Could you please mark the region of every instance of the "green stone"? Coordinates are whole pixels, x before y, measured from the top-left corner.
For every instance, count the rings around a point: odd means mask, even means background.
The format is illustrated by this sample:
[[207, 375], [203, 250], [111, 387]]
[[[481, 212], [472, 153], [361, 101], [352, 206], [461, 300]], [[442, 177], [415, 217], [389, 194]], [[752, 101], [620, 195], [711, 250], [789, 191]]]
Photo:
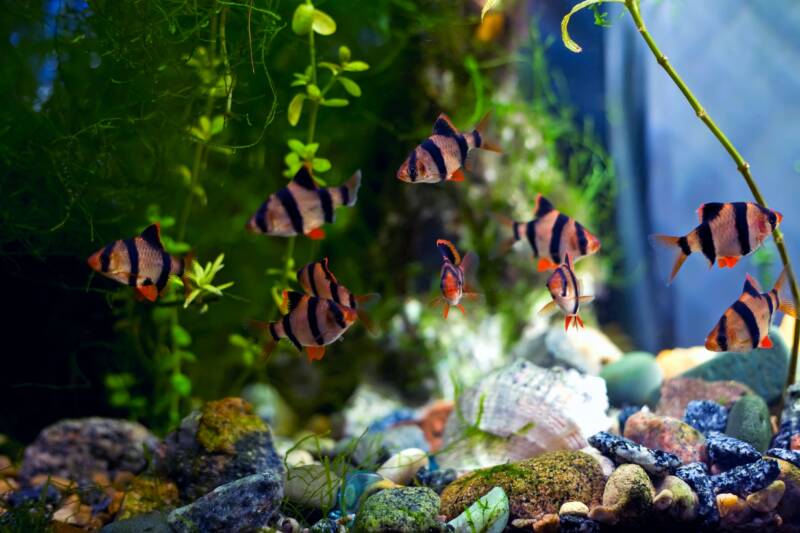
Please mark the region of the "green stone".
[[767, 349], [758, 348], [749, 352], [740, 353], [730, 352], [724, 352], [712, 359], [682, 374], [681, 377], [699, 378], [708, 381], [734, 380], [747, 385], [770, 405], [774, 405], [780, 400], [788, 373], [789, 359], [789, 350], [776, 327], [771, 327], [769, 335], [774, 347]]
[[730, 436], [749, 443], [762, 453], [766, 451], [769, 446], [772, 435], [768, 406], [761, 397], [754, 395], [745, 395], [734, 404], [730, 411], [725, 432]]
[[625, 355], [620, 359], [607, 365], [601, 370], [600, 375], [606, 382], [609, 401], [613, 406], [620, 407], [627, 405], [643, 405], [647, 402], [649, 395], [660, 387], [663, 378], [660, 368], [656, 363], [653, 355], [646, 352], [632, 352]]
[[443, 531], [443, 524], [437, 520], [440, 501], [439, 496], [432, 490], [426, 487], [404, 487], [384, 490], [373, 495], [366, 499], [357, 515], [355, 525], [355, 531], [362, 533], [377, 533], [386, 532], [407, 533]]

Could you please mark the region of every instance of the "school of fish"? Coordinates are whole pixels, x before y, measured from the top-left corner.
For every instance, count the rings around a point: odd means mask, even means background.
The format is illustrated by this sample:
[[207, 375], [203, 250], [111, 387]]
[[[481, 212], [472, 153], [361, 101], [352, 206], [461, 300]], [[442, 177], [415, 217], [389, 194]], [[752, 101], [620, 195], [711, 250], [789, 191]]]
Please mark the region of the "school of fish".
[[[308, 264], [297, 270], [297, 282], [304, 292], [285, 290], [279, 320], [262, 325], [268, 331], [264, 352], [268, 355], [282, 338], [287, 340], [299, 351], [305, 351], [310, 362], [324, 358], [326, 347], [339, 340], [358, 319], [373, 333], [376, 329], [365, 308], [380, 296], [376, 294], [356, 295], [338, 281], [325, 258]], [[552, 272], [545, 283], [552, 300], [540, 310], [543, 315], [559, 309], [565, 316], [565, 329], [584, 327], [579, 312], [581, 304], [591, 303], [593, 296], [583, 294], [573, 263], [600, 251], [601, 241], [578, 221], [556, 209], [545, 197], [538, 193], [533, 203], [533, 219], [522, 223], [497, 214], [498, 221], [511, 233], [501, 244], [500, 251], [507, 252], [519, 241], [528, 242], [538, 272]], [[686, 259], [694, 252], [702, 253], [712, 267], [733, 268], [741, 258], [757, 250], [782, 221], [782, 214], [753, 202], [705, 203], [697, 210], [699, 225], [684, 236], [651, 235], [651, 243], [674, 251], [676, 258], [668, 282], [672, 282]], [[269, 195], [244, 226], [251, 232], [281, 237], [304, 235], [314, 240], [325, 237], [323, 225], [334, 222], [336, 208], [355, 206], [361, 181], [360, 170], [339, 187], [318, 187], [308, 165], [302, 165], [288, 185]], [[134, 288], [139, 299], [154, 301], [163, 293], [171, 276], [180, 277], [187, 291], [190, 283], [186, 276], [192, 257], [176, 258], [167, 253], [161, 241], [159, 224], [153, 224], [136, 236], [111, 242], [87, 258], [89, 267], [104, 276]], [[486, 135], [488, 113], [473, 130], [462, 134], [445, 114], [438, 115], [431, 134], [412, 150], [396, 173], [397, 179], [411, 184], [465, 181], [464, 169], [471, 170], [470, 154], [474, 149], [502, 152]], [[747, 274], [742, 294], [723, 314], [706, 339], [705, 347], [713, 351], [744, 351], [772, 346], [767, 333], [777, 311], [797, 318], [796, 304], [787, 289], [786, 272], [782, 272], [773, 289], [763, 294], [754, 279]], [[479, 262], [476, 252], [461, 254], [450, 240], [436, 239], [436, 246], [441, 256], [440, 295], [431, 304], [442, 305], [445, 320], [452, 306], [467, 314], [462, 301], [480, 299], [474, 281]]]

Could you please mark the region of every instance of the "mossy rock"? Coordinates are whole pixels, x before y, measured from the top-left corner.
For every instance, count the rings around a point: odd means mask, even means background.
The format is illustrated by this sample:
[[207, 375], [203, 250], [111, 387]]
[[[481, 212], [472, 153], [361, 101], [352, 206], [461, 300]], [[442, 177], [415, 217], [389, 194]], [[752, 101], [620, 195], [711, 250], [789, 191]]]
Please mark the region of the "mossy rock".
[[222, 452], [233, 453], [236, 443], [245, 435], [256, 432], [264, 432], [267, 427], [263, 420], [254, 413], [251, 404], [238, 397], [231, 397], [209, 402], [202, 407], [197, 433], [197, 440], [208, 452]]
[[120, 512], [115, 519], [120, 520], [128, 519], [140, 515], [155, 511], [170, 510], [179, 504], [179, 495], [177, 487], [173, 482], [163, 479], [141, 476], [133, 479], [125, 494]]
[[648, 475], [640, 466], [633, 464], [623, 464], [618, 467], [609, 478], [603, 493], [603, 506], [611, 509], [620, 525], [632, 525], [645, 523], [653, 511], [653, 501], [655, 494], [655, 489]]
[[557, 514], [562, 504], [572, 501], [580, 501], [590, 507], [600, 504], [605, 484], [605, 478], [600, 465], [591, 455], [576, 451], [555, 451], [534, 458], [475, 471], [460, 478], [448, 486], [442, 493], [440, 510], [450, 521], [496, 486], [501, 486], [508, 496], [510, 503], [511, 519], [538, 519], [549, 513]]
[[769, 446], [772, 435], [768, 406], [761, 397], [754, 395], [746, 395], [737, 401], [730, 410], [725, 433], [730, 436], [751, 444], [761, 453], [765, 452]]
[[444, 531], [444, 524], [437, 521], [440, 503], [439, 496], [433, 491], [426, 487], [408, 487], [384, 490], [373, 495], [366, 499], [357, 515], [355, 525], [355, 532], [362, 533], [395, 532], [400, 533], [422, 533], [430, 531]]

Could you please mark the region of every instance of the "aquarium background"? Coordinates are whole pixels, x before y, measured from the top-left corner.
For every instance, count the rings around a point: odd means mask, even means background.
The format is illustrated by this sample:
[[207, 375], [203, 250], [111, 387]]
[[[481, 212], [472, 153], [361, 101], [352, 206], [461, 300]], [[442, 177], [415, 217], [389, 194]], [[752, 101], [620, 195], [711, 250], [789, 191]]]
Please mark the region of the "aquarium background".
[[[467, 1], [339, 0], [318, 3], [337, 23], [333, 34], [314, 38], [317, 61], [366, 63], [346, 72], [354, 85], [333, 83], [331, 96], [349, 101], [321, 107], [311, 135], [307, 101], [296, 127], [289, 124], [290, 101], [303, 87], [291, 86], [309, 63], [309, 41], [292, 30], [293, 1], [223, 2], [89, 2], [48, 0], [5, 3], [0, 44], [0, 167], [2, 174], [0, 261], [5, 287], [3, 368], [0, 374], [0, 432], [21, 443], [31, 440], [45, 424], [67, 417], [107, 415], [135, 418], [162, 434], [201, 401], [239, 394], [246, 384], [271, 383], [300, 419], [325, 432], [360, 382], [387, 385], [412, 406], [454, 392], [507, 361], [544, 322], [535, 312], [548, 300], [543, 282], [522, 245], [500, 257], [496, 247], [507, 231], [490, 214], [503, 213], [529, 220], [535, 194], [540, 191], [602, 238], [603, 252], [580, 263], [579, 273], [598, 299], [585, 311], [588, 323], [603, 330], [623, 351], [700, 345], [726, 305], [738, 296], [745, 269], [770, 284], [779, 270], [773, 242], [735, 268], [710, 275], [702, 258], [692, 257], [669, 290], [645, 237], [653, 231], [680, 235], [695, 225], [695, 210], [703, 201], [749, 200], [748, 191], [728, 158], [663, 75], [616, 6], [604, 7], [606, 28], [597, 28], [590, 13], [576, 17], [571, 27], [585, 51], [575, 56], [560, 43], [560, 20], [573, 2], [550, 0], [513, 1], [481, 24], [480, 3]], [[793, 215], [798, 191], [798, 84], [800, 7], [786, 1], [765, 4], [673, 1], [644, 2], [645, 17], [678, 69], [747, 158], [771, 206], [785, 214], [783, 227], [790, 252], [796, 260], [799, 224]], [[317, 364], [284, 345], [265, 363], [253, 321], [278, 317], [276, 295], [294, 283], [294, 269], [326, 256], [338, 278], [356, 293], [379, 292], [382, 299], [371, 311], [382, 332], [373, 337], [358, 325]], [[85, 258], [110, 241], [134, 235], [158, 220], [170, 252], [193, 252], [202, 266], [225, 257], [208, 288], [185, 309], [178, 286], [155, 305], [136, 301], [128, 289], [91, 273]], [[303, 157], [316, 158], [317, 177], [337, 185], [360, 167], [364, 180], [355, 209], [340, 209], [324, 240], [272, 238], [244, 232], [244, 223]], [[491, 110], [491, 131], [506, 153], [479, 155], [465, 183], [410, 186], [394, 178], [398, 166], [443, 110], [463, 129]], [[437, 295], [440, 258], [433, 244], [440, 236], [482, 256], [479, 280], [484, 299], [446, 321], [427, 303]]]

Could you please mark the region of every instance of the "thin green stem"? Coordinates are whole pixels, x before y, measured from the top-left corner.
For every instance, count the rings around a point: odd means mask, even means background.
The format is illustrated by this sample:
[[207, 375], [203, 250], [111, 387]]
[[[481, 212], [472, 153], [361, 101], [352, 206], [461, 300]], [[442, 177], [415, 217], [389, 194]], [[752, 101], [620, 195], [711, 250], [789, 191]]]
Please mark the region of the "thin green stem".
[[[309, 45], [310, 55], [311, 77], [312, 83], [318, 87], [316, 57], [314, 37], [314, 32], [312, 29], [309, 33]], [[310, 113], [308, 134], [306, 144], [311, 144], [314, 138], [316, 125], [317, 115], [319, 107], [319, 102], [316, 100], [312, 100]]]
[[[669, 62], [667, 56], [663, 54], [648, 31], [642, 18], [639, 6], [639, 0], [625, 0], [625, 4], [633, 19], [636, 27], [659, 64], [663, 68], [678, 87], [697, 115], [722, 145], [734, 161], [757, 203], [767, 208], [766, 202], [750, 171], [750, 166], [730, 140], [720, 129], [708, 114], [695, 96]], [[785, 244], [782, 232], [776, 228], [772, 233], [788, 278], [792, 295], [795, 302], [800, 302], [800, 292], [797, 281]], [[800, 344], [800, 321], [795, 320], [791, 355], [786, 387], [794, 384], [798, 361], [798, 348]]]

